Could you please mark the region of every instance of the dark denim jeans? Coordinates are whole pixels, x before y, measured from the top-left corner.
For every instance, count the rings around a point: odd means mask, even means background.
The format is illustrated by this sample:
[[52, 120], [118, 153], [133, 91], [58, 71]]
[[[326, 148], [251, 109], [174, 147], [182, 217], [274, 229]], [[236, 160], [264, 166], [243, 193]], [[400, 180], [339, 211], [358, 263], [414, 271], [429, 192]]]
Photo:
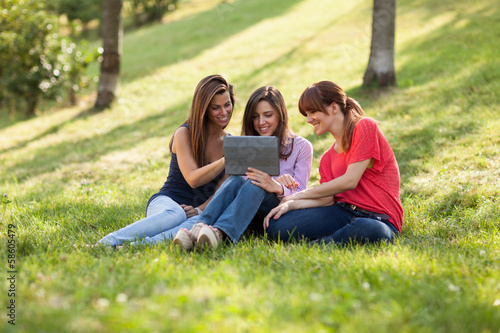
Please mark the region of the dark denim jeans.
[[292, 211], [283, 215], [277, 220], [271, 219], [270, 224], [267, 230], [268, 238], [273, 239], [279, 239], [286, 242], [292, 239], [302, 239], [317, 240], [327, 243], [333, 242], [339, 244], [345, 244], [353, 242], [366, 242], [370, 243], [384, 240], [392, 242], [399, 234], [396, 228], [387, 220], [380, 220], [376, 218], [370, 218], [369, 215], [344, 207], [342, 203], [337, 203], [330, 206], [311, 208]]

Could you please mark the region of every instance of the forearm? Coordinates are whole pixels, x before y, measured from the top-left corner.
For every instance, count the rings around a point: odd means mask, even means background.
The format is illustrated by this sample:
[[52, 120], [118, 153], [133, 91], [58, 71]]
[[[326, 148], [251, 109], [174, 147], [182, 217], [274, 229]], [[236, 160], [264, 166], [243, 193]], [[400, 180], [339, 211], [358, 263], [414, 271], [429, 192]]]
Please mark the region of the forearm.
[[316, 199], [335, 196], [335, 195], [346, 191], [351, 189], [351, 188], [343, 185], [339, 180], [339, 178], [326, 183], [304, 190], [293, 195], [293, 199], [307, 200], [310, 199]]
[[309, 199], [291, 200], [290, 202], [290, 206], [291, 210], [294, 210], [310, 208], [320, 207], [332, 205], [334, 202], [334, 197], [332, 196], [328, 196], [330, 197], [326, 197], [314, 199]]
[[372, 160], [368, 159], [363, 161], [350, 164], [347, 168], [346, 172], [341, 176], [333, 179], [318, 186], [305, 190], [294, 195], [294, 199], [313, 199], [337, 195], [338, 194], [356, 188], [360, 179], [371, 161]]
[[206, 184], [213, 180], [215, 177], [223, 171], [225, 166], [225, 162], [224, 157], [218, 160], [202, 167], [191, 171], [186, 174], [185, 178], [189, 185], [193, 188], [195, 188]]
[[204, 211], [207, 206], [211, 200], [213, 196], [213, 195], [209, 198], [202, 204], [197, 207], [198, 208], [202, 211]]

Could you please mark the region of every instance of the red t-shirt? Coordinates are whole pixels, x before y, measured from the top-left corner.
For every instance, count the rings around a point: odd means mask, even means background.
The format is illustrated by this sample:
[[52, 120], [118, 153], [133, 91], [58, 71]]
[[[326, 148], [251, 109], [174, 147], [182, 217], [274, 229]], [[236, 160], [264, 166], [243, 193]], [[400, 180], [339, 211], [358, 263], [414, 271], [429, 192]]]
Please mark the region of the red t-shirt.
[[393, 152], [389, 144], [375, 120], [366, 117], [359, 120], [354, 129], [350, 150], [346, 153], [337, 153], [333, 146], [326, 151], [321, 158], [319, 169], [320, 175], [320, 183], [325, 183], [337, 177], [344, 175], [349, 164], [373, 158], [374, 162], [373, 168], [365, 170], [356, 188], [336, 195], [334, 200], [355, 205], [360, 208], [377, 213], [389, 215], [389, 220], [400, 232], [402, 226], [403, 210], [401, 205], [399, 193], [400, 183], [399, 168]]

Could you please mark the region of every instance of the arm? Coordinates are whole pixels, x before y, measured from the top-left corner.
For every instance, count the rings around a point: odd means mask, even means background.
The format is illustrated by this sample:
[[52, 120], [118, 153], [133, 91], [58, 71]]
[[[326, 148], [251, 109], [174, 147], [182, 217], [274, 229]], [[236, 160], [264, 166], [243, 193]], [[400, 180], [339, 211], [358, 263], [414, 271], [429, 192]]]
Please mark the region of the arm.
[[283, 192], [280, 196], [280, 199], [284, 197], [289, 196], [295, 193], [306, 189], [309, 182], [312, 164], [313, 155], [313, 151], [312, 144], [308, 141], [302, 138], [301, 139], [300, 143], [296, 145], [295, 149], [298, 149], [298, 153], [296, 156], [291, 176], [288, 176], [294, 179], [298, 185], [294, 187], [290, 186], [282, 182], [278, 178], [278, 182], [284, 185], [283, 188]]
[[337, 194], [356, 188], [356, 187], [364, 172], [371, 163], [372, 159], [369, 159], [350, 164], [347, 168], [345, 174], [320, 185], [304, 190], [284, 199], [285, 200], [292, 200], [315, 199], [330, 196], [334, 196]]
[[256, 169], [250, 168], [246, 175], [250, 180], [251, 178], [253, 184], [262, 188], [268, 192], [277, 194], [278, 198], [280, 199], [284, 196], [306, 189], [309, 181], [312, 162], [312, 146], [310, 142], [302, 138], [298, 137], [301, 141], [297, 140], [294, 144], [294, 151], [287, 161], [283, 160], [280, 160], [280, 167], [282, 171], [288, 172], [291, 174], [282, 174], [275, 180], [270, 176]]
[[283, 201], [276, 207], [270, 211], [268, 215], [264, 219], [263, 225], [264, 231], [269, 226], [269, 222], [272, 217], [275, 220], [279, 219], [282, 215], [290, 211], [300, 209], [308, 208], [321, 207], [330, 205], [334, 203], [334, 196], [315, 199], [289, 200]]
[[266, 217], [263, 225], [265, 230], [269, 225], [269, 220], [272, 218], [277, 219], [282, 215], [290, 211], [300, 209], [325, 206], [333, 204], [335, 195], [355, 188], [364, 172], [371, 163], [372, 159], [368, 159], [363, 161], [350, 164], [347, 169], [345, 174], [328, 182], [322, 184], [302, 191], [287, 197], [283, 199], [281, 203], [270, 212]]
[[193, 154], [191, 147], [189, 133], [188, 129], [184, 127], [180, 127], [174, 134], [174, 138], [172, 150], [177, 156], [179, 167], [187, 183], [193, 188], [201, 186], [209, 182], [217, 176], [225, 168], [225, 159], [223, 157], [203, 167], [198, 167]]

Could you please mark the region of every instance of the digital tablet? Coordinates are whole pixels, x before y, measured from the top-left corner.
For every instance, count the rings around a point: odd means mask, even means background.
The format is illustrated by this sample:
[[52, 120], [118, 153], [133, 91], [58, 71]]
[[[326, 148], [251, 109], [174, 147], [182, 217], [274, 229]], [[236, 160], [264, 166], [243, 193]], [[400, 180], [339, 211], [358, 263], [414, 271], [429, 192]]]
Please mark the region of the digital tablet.
[[272, 136], [225, 136], [224, 141], [225, 169], [226, 174], [233, 175], [243, 175], [248, 171], [248, 167], [256, 168], [272, 176], [276, 176], [280, 174], [279, 165], [279, 141], [278, 137]]

